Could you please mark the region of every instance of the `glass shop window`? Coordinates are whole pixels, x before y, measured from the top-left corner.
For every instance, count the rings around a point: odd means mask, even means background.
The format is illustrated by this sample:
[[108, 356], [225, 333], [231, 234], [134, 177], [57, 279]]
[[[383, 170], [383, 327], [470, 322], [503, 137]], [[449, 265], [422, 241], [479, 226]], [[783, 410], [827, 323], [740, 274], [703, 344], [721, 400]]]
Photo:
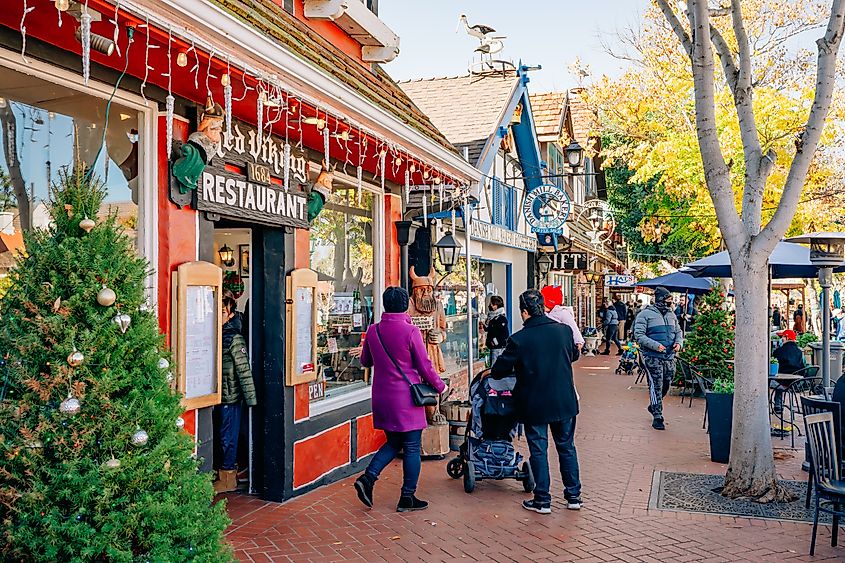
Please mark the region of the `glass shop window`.
[[[471, 257], [472, 290], [468, 299], [467, 290], [465, 257], [461, 257], [450, 274], [438, 286], [436, 295], [443, 305], [447, 324], [446, 339], [441, 345], [447, 374], [466, 368], [468, 357], [468, 322], [474, 328], [472, 341], [474, 361], [478, 361], [484, 352], [483, 339], [479, 339], [479, 319], [487, 317], [486, 285], [492, 281], [486, 264], [480, 262], [477, 257]], [[439, 262], [439, 258], [435, 257], [435, 266], [439, 280], [445, 272]]]
[[374, 319], [374, 303], [373, 194], [364, 190], [359, 195], [353, 187], [336, 187], [328, 202], [312, 226], [310, 234], [311, 268], [318, 272], [318, 335], [317, 340], [319, 369], [317, 385], [311, 391], [311, 400], [316, 401], [366, 387], [370, 384], [370, 370], [360, 365], [360, 352], [365, 332]]
[[139, 113], [113, 102], [107, 116], [105, 111], [108, 101], [37, 78], [0, 67], [0, 221], [0, 232], [11, 234], [49, 226], [50, 186], [59, 183], [63, 170], [70, 170], [78, 160], [94, 168], [96, 178], [105, 185], [107, 194], [101, 209], [87, 211], [93, 220], [101, 219], [113, 213], [131, 238], [137, 242], [139, 225]]

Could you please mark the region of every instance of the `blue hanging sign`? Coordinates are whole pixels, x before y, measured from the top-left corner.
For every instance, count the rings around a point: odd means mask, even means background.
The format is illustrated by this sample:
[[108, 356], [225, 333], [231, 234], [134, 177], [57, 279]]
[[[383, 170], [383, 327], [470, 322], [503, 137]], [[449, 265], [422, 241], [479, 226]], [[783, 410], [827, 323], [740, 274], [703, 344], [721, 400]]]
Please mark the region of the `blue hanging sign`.
[[560, 235], [564, 233], [564, 226], [572, 210], [572, 203], [564, 189], [552, 184], [543, 184], [529, 191], [525, 196], [522, 207], [524, 217], [532, 232], [542, 235]]

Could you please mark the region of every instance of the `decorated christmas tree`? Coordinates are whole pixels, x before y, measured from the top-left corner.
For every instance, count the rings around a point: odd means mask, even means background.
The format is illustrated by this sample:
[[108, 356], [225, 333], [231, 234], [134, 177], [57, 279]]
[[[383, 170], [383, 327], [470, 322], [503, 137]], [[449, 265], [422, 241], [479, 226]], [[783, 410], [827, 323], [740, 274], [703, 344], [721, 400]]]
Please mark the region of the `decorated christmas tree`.
[[691, 364], [698, 370], [708, 377], [728, 382], [733, 380], [733, 371], [726, 361], [734, 358], [734, 318], [725, 308], [725, 294], [714, 289], [697, 300], [698, 314], [690, 332], [686, 337], [682, 358]]
[[222, 536], [228, 522], [223, 503], [214, 504], [210, 476], [199, 473], [191, 437], [184, 432], [179, 396], [171, 389], [170, 364], [154, 313], [145, 306], [144, 287], [149, 268], [112, 216], [97, 223], [93, 220], [105, 196], [104, 186], [80, 169], [63, 171], [60, 184], [53, 188], [51, 207], [52, 224], [49, 230], [31, 232], [26, 238], [26, 253], [10, 274], [11, 285], [0, 303], [0, 351], [3, 361], [0, 370], [0, 561], [227, 561], [232, 555]]

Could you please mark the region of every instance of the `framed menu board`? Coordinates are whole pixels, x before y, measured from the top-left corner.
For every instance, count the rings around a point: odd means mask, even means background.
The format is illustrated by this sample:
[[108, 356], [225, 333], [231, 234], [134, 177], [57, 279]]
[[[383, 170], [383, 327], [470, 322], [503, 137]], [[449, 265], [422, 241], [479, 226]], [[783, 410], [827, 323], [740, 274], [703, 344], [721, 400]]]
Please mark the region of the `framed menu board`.
[[317, 375], [317, 299], [316, 299], [318, 276], [315, 271], [308, 269], [298, 269], [291, 272], [287, 277], [286, 324], [286, 356], [287, 360], [286, 385], [295, 385], [316, 380]]
[[175, 352], [177, 368], [177, 388], [182, 395], [182, 404], [187, 410], [220, 404], [221, 399], [222, 351], [222, 326], [221, 321], [222, 299], [222, 270], [214, 264], [203, 262], [189, 262], [179, 266], [173, 274], [172, 347]]

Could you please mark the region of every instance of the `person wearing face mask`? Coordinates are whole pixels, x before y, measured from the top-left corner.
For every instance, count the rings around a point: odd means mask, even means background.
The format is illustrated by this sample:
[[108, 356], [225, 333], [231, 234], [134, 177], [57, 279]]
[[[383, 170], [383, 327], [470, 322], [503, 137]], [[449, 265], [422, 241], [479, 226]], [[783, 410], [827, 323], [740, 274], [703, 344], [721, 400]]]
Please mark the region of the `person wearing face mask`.
[[662, 400], [668, 392], [675, 372], [675, 354], [681, 349], [683, 342], [683, 335], [674, 312], [672, 294], [664, 287], [657, 287], [654, 292], [655, 302], [641, 311], [635, 320], [634, 329], [634, 339], [639, 344], [648, 375], [650, 402], [647, 408], [653, 417], [652, 428], [665, 431]]

